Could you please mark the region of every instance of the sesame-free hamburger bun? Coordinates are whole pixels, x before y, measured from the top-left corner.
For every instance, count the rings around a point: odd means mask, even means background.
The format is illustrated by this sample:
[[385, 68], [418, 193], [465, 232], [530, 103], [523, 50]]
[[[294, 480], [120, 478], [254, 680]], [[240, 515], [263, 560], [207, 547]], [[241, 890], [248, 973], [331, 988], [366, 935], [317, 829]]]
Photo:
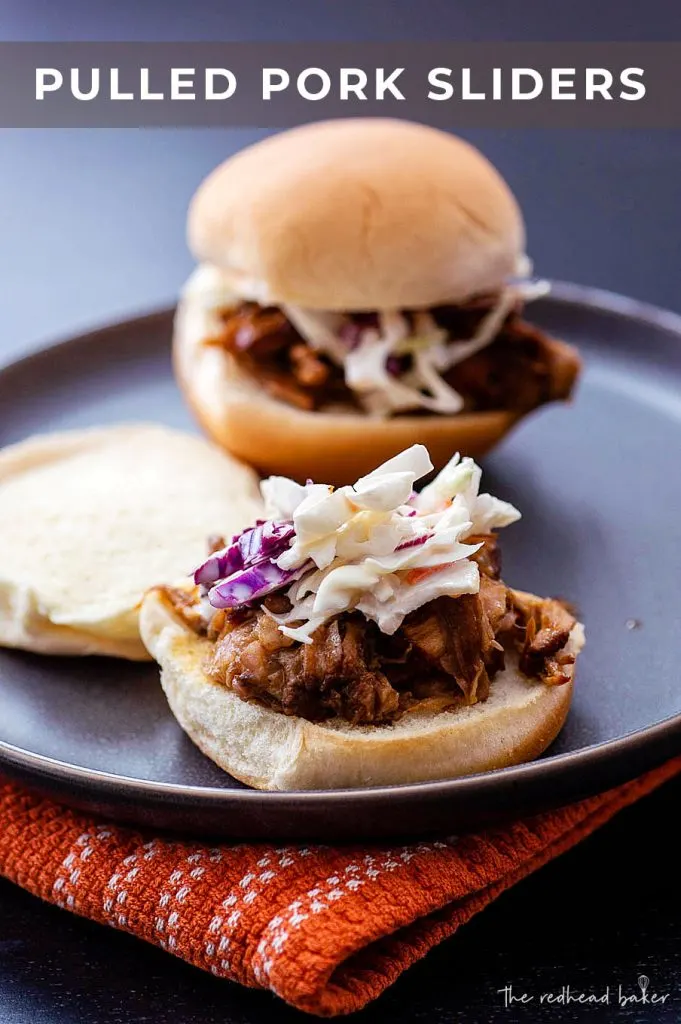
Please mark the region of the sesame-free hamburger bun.
[[139, 424], [40, 435], [0, 450], [0, 645], [48, 654], [103, 654], [144, 661], [150, 657], [140, 638], [138, 624], [139, 607], [145, 590], [159, 579], [183, 577], [205, 554], [207, 537], [220, 529], [230, 536], [257, 517], [261, 505], [254, 472], [200, 438], [157, 425]]
[[496, 291], [517, 269], [525, 244], [524, 225], [518, 204], [502, 177], [479, 151], [460, 138], [425, 125], [390, 119], [361, 118], [313, 123], [271, 136], [229, 158], [208, 176], [192, 199], [188, 219], [189, 245], [197, 260], [220, 268], [237, 296], [266, 305], [292, 304], [312, 309], [338, 310], [417, 309], [463, 301], [472, 295]]
[[[200, 264], [185, 289], [178, 308], [174, 337], [174, 362], [179, 386], [199, 423], [213, 441], [265, 472], [302, 478], [305, 473], [340, 484], [356, 478], [416, 441], [425, 444], [438, 468], [457, 450], [477, 458], [489, 451], [529, 409], [520, 401], [503, 408], [452, 411], [403, 410], [397, 415], [374, 415], [347, 401], [320, 405], [312, 411], [297, 407], [265, 387], [222, 344], [208, 344], [223, 332], [222, 311], [246, 302], [280, 308], [300, 331], [295, 310], [307, 316], [385, 311], [427, 311], [435, 307], [464, 305], [478, 296], [501, 296], [488, 341], [498, 332], [513, 301], [507, 282], [526, 271], [524, 223], [518, 204], [503, 178], [479, 151], [459, 137], [419, 124], [389, 119], [358, 118], [310, 124], [271, 136], [229, 158], [206, 178], [191, 201], [188, 219], [188, 244]], [[570, 346], [551, 340], [551, 385], [542, 401], [566, 397], [576, 376], [576, 356]]]

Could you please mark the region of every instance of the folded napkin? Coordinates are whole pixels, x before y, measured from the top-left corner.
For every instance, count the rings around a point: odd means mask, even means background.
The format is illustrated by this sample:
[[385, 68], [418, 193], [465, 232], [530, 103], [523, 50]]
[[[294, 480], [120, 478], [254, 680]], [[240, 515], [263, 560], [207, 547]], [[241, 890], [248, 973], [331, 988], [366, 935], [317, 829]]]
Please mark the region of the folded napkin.
[[151, 836], [85, 816], [7, 783], [0, 786], [0, 873], [39, 897], [88, 918], [134, 934], [219, 977], [270, 990], [301, 1010], [326, 1017], [358, 1010], [380, 994], [400, 973], [509, 887], [592, 832], [620, 810], [681, 771], [680, 757], [630, 783], [570, 806], [476, 834], [398, 846], [329, 847], [316, 845], [225, 844], [214, 846]]

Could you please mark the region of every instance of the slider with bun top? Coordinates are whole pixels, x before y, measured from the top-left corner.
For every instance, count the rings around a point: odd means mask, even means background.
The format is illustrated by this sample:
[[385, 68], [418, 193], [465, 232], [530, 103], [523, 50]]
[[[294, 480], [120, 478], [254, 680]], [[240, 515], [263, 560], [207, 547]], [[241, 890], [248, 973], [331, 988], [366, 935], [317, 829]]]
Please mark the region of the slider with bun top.
[[497, 171], [476, 149], [456, 136], [419, 124], [387, 119], [352, 119], [311, 124], [272, 136], [234, 155], [209, 175], [193, 198], [188, 219], [189, 244], [200, 263], [185, 288], [176, 316], [174, 360], [180, 386], [200, 423], [215, 441], [264, 472], [348, 482], [415, 441], [426, 444], [436, 467], [443, 466], [454, 449], [475, 457], [484, 454], [523, 416], [543, 403], [570, 397], [581, 366], [577, 352], [524, 320], [523, 305], [547, 289], [547, 284], [531, 280], [522, 215], [512, 192]]

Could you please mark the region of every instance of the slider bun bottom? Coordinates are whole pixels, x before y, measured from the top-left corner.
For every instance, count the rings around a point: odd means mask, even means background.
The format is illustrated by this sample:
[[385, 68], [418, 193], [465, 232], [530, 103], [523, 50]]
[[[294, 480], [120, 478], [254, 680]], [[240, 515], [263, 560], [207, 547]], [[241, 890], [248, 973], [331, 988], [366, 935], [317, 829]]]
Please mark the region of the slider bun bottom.
[[442, 415], [402, 416], [384, 420], [349, 410], [318, 412], [302, 411], [270, 397], [255, 380], [239, 369], [234, 359], [221, 346], [204, 344], [212, 332], [209, 317], [186, 300], [179, 306], [175, 326], [173, 357], [176, 376], [187, 403], [203, 430], [212, 440], [238, 458], [258, 468], [265, 475], [272, 474], [341, 485], [350, 483], [416, 442], [426, 445], [436, 469], [441, 468], [456, 452], [478, 458], [486, 454], [506, 434], [520, 417], [517, 412], [499, 411]]
[[[553, 687], [527, 681], [517, 670], [517, 663], [509, 655], [506, 669], [495, 678], [488, 701], [460, 711], [406, 715], [392, 726], [351, 726], [337, 719], [320, 725], [242, 700], [226, 687], [209, 680], [202, 668], [210, 643], [198, 637], [180, 621], [158, 591], [151, 591], [143, 602], [140, 626], [142, 638], [161, 668], [161, 682], [174, 716], [202, 752], [235, 778], [258, 789], [277, 791], [361, 787], [442, 779], [500, 768], [534, 759], [550, 744], [562, 727], [570, 705], [573, 683]], [[567, 649], [577, 654], [584, 643], [583, 629], [580, 623], [574, 627]]]

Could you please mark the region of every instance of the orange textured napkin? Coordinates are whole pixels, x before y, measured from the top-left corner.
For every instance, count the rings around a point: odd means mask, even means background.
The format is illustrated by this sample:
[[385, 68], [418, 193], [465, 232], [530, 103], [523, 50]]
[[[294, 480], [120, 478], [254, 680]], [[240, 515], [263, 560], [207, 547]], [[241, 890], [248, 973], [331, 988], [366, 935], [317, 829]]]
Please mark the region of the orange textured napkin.
[[0, 786], [0, 873], [39, 897], [91, 919], [134, 934], [219, 977], [270, 990], [301, 1010], [325, 1016], [354, 1012], [379, 995], [400, 973], [517, 881], [584, 838], [622, 809], [681, 771], [680, 757], [632, 782], [574, 805], [481, 833], [403, 846], [341, 847], [252, 844], [210, 846], [152, 836], [87, 817], [7, 783]]

